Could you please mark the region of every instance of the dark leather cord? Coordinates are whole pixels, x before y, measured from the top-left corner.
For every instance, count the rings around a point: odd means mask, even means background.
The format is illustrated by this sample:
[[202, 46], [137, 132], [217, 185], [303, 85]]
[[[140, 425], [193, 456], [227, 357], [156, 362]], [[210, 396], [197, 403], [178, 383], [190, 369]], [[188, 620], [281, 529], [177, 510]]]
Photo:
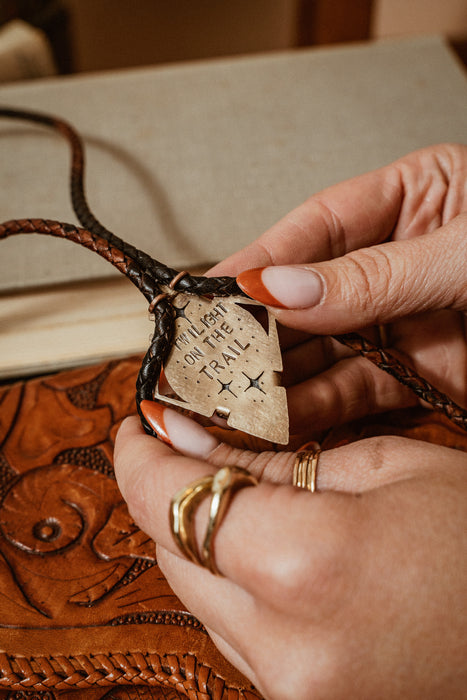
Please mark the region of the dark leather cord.
[[[151, 435], [155, 434], [140, 411], [140, 404], [143, 399], [151, 399], [163, 365], [171, 348], [174, 329], [174, 316], [170, 299], [163, 295], [167, 288], [179, 273], [123, 240], [107, 229], [95, 218], [87, 203], [84, 186], [84, 152], [81, 140], [76, 131], [65, 121], [49, 115], [9, 108], [0, 108], [0, 116], [24, 120], [53, 128], [61, 133], [71, 145], [72, 158], [70, 182], [71, 197], [74, 210], [83, 228], [64, 223], [41, 219], [26, 219], [10, 221], [0, 225], [0, 239], [18, 233], [41, 233], [66, 238], [82, 245], [104, 257], [131, 280], [151, 303], [161, 297], [152, 307], [155, 321], [155, 330], [148, 350], [143, 360], [136, 387], [136, 402], [144, 429]], [[407, 386], [422, 400], [432, 405], [434, 409], [445, 414], [453, 423], [467, 431], [467, 411], [456, 404], [447, 396], [437, 390], [410, 368], [398, 360], [395, 356], [355, 333], [333, 336], [339, 341], [363, 356]], [[234, 278], [192, 276], [186, 273], [175, 285], [175, 289], [198, 295], [228, 296], [233, 295], [245, 296], [238, 286]]]
[[[67, 238], [96, 252], [110, 262], [133, 282], [151, 303], [179, 273], [123, 240], [104, 227], [90, 211], [84, 192], [84, 151], [80, 136], [68, 123], [52, 116], [24, 110], [0, 108], [0, 116], [37, 123], [59, 131], [70, 144], [72, 156], [70, 179], [70, 189], [73, 208], [80, 222], [85, 228], [81, 229], [66, 223], [40, 219], [19, 220], [7, 222], [0, 226], [0, 238], [19, 233], [40, 233]], [[171, 348], [174, 323], [172, 308], [167, 299], [163, 298], [152, 309], [155, 322], [155, 329], [137, 380], [136, 395], [137, 408], [144, 428], [150, 435], [156, 435], [145, 419], [139, 407], [142, 399], [151, 399], [162, 367]], [[234, 278], [226, 277], [210, 278], [186, 274], [176, 285], [176, 289], [199, 295], [229, 296], [242, 294]]]
[[386, 372], [413, 391], [418, 398], [429, 404], [438, 412], [442, 413], [455, 424], [467, 431], [467, 411], [458, 405], [445, 394], [434, 387], [411, 368], [400, 361], [391, 353], [368, 340], [355, 332], [332, 336], [337, 340], [369, 360], [380, 369]]

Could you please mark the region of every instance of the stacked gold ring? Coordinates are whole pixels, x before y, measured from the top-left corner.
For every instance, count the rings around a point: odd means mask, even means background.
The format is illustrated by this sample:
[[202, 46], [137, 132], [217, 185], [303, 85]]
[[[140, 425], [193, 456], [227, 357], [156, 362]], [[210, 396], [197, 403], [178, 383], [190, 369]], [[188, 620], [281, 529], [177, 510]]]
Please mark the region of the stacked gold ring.
[[293, 471], [293, 485], [310, 491], [311, 492], [316, 492], [317, 488], [317, 471], [319, 456], [321, 452], [320, 446], [315, 442], [311, 450], [301, 451], [296, 454]]
[[[214, 554], [214, 544], [215, 536], [225, 515], [233, 494], [240, 489], [249, 486], [258, 485], [255, 477], [246, 470], [235, 466], [225, 466], [215, 474], [200, 478], [177, 492], [172, 499], [170, 511], [170, 521], [172, 533], [175, 541], [182, 553], [191, 561], [210, 570], [212, 574], [221, 575], [216, 564]], [[193, 521], [197, 507], [210, 494], [211, 499], [207, 529], [201, 548], [197, 546]]]

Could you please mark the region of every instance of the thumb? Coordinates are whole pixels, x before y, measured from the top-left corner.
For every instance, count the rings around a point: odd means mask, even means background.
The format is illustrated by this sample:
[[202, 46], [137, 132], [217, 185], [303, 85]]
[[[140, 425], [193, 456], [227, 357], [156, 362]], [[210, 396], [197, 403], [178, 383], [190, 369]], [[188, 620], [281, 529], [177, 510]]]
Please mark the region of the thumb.
[[431, 233], [403, 241], [393, 241], [372, 247], [355, 250], [342, 257], [320, 263], [295, 266], [283, 266], [260, 268], [243, 272], [236, 279], [245, 293], [264, 304], [276, 307], [275, 315], [284, 325], [319, 334], [330, 334], [358, 329], [377, 323], [383, 323], [418, 312], [446, 308], [465, 311], [467, 307], [467, 274], [465, 270], [467, 255], [467, 212]]
[[[234, 465], [247, 469], [258, 479], [264, 479], [278, 483], [289, 483], [294, 457], [292, 453], [271, 451], [261, 452], [255, 452], [250, 449], [244, 449], [248, 442], [247, 438], [239, 440], [232, 439], [232, 445], [222, 441], [232, 435], [235, 439], [236, 431], [220, 430], [215, 427], [205, 428], [188, 416], [154, 401], [143, 400], [140, 405], [141, 410], [160, 440], [180, 454], [200, 460], [204, 460], [214, 467], [219, 468], [227, 464]], [[146, 441], [147, 445], [153, 444], [158, 441]], [[253, 446], [255, 441], [251, 439]], [[267, 445], [266, 441], [260, 441]]]

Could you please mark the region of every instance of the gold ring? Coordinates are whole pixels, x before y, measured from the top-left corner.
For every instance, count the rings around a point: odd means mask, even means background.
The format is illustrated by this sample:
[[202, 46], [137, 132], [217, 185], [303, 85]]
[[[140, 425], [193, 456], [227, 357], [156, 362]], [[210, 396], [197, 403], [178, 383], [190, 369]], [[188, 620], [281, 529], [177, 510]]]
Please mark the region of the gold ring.
[[170, 523], [173, 536], [176, 543], [181, 551], [189, 560], [203, 566], [196, 544], [193, 522], [194, 513], [196, 508], [203, 499], [211, 492], [212, 476], [207, 476], [193, 482], [176, 493], [172, 499], [170, 511]]
[[[234, 466], [225, 466], [214, 475], [201, 478], [190, 484], [177, 492], [172, 499], [170, 511], [170, 521], [173, 537], [180, 550], [189, 560], [210, 570], [212, 574], [221, 575], [216, 565], [213, 546], [216, 534], [228, 508], [232, 495], [241, 488], [258, 484], [254, 476], [244, 469]], [[201, 550], [197, 547], [195, 533], [193, 525], [194, 515], [198, 505], [210, 494], [211, 500], [208, 523]]]
[[295, 457], [293, 472], [293, 485], [310, 491], [314, 493], [317, 489], [316, 483], [317, 481], [317, 470], [319, 457], [321, 450], [318, 443], [314, 443], [315, 446], [310, 450], [298, 452]]

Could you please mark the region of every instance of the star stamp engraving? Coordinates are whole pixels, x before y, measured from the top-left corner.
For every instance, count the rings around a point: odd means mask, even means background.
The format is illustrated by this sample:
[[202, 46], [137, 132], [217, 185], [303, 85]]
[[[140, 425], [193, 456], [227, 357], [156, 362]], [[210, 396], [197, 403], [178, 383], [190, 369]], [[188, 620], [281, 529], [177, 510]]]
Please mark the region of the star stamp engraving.
[[[175, 330], [172, 348], [164, 367], [164, 374], [173, 393], [166, 395], [160, 393], [158, 384], [153, 397], [209, 417], [215, 413], [225, 418], [229, 426], [276, 443], [285, 444], [289, 441], [288, 413], [285, 389], [280, 384], [282, 361], [274, 317], [260, 304], [244, 297], [215, 297], [211, 299], [180, 292], [173, 302], [175, 313]], [[254, 315], [255, 307], [266, 318], [265, 325]]]

